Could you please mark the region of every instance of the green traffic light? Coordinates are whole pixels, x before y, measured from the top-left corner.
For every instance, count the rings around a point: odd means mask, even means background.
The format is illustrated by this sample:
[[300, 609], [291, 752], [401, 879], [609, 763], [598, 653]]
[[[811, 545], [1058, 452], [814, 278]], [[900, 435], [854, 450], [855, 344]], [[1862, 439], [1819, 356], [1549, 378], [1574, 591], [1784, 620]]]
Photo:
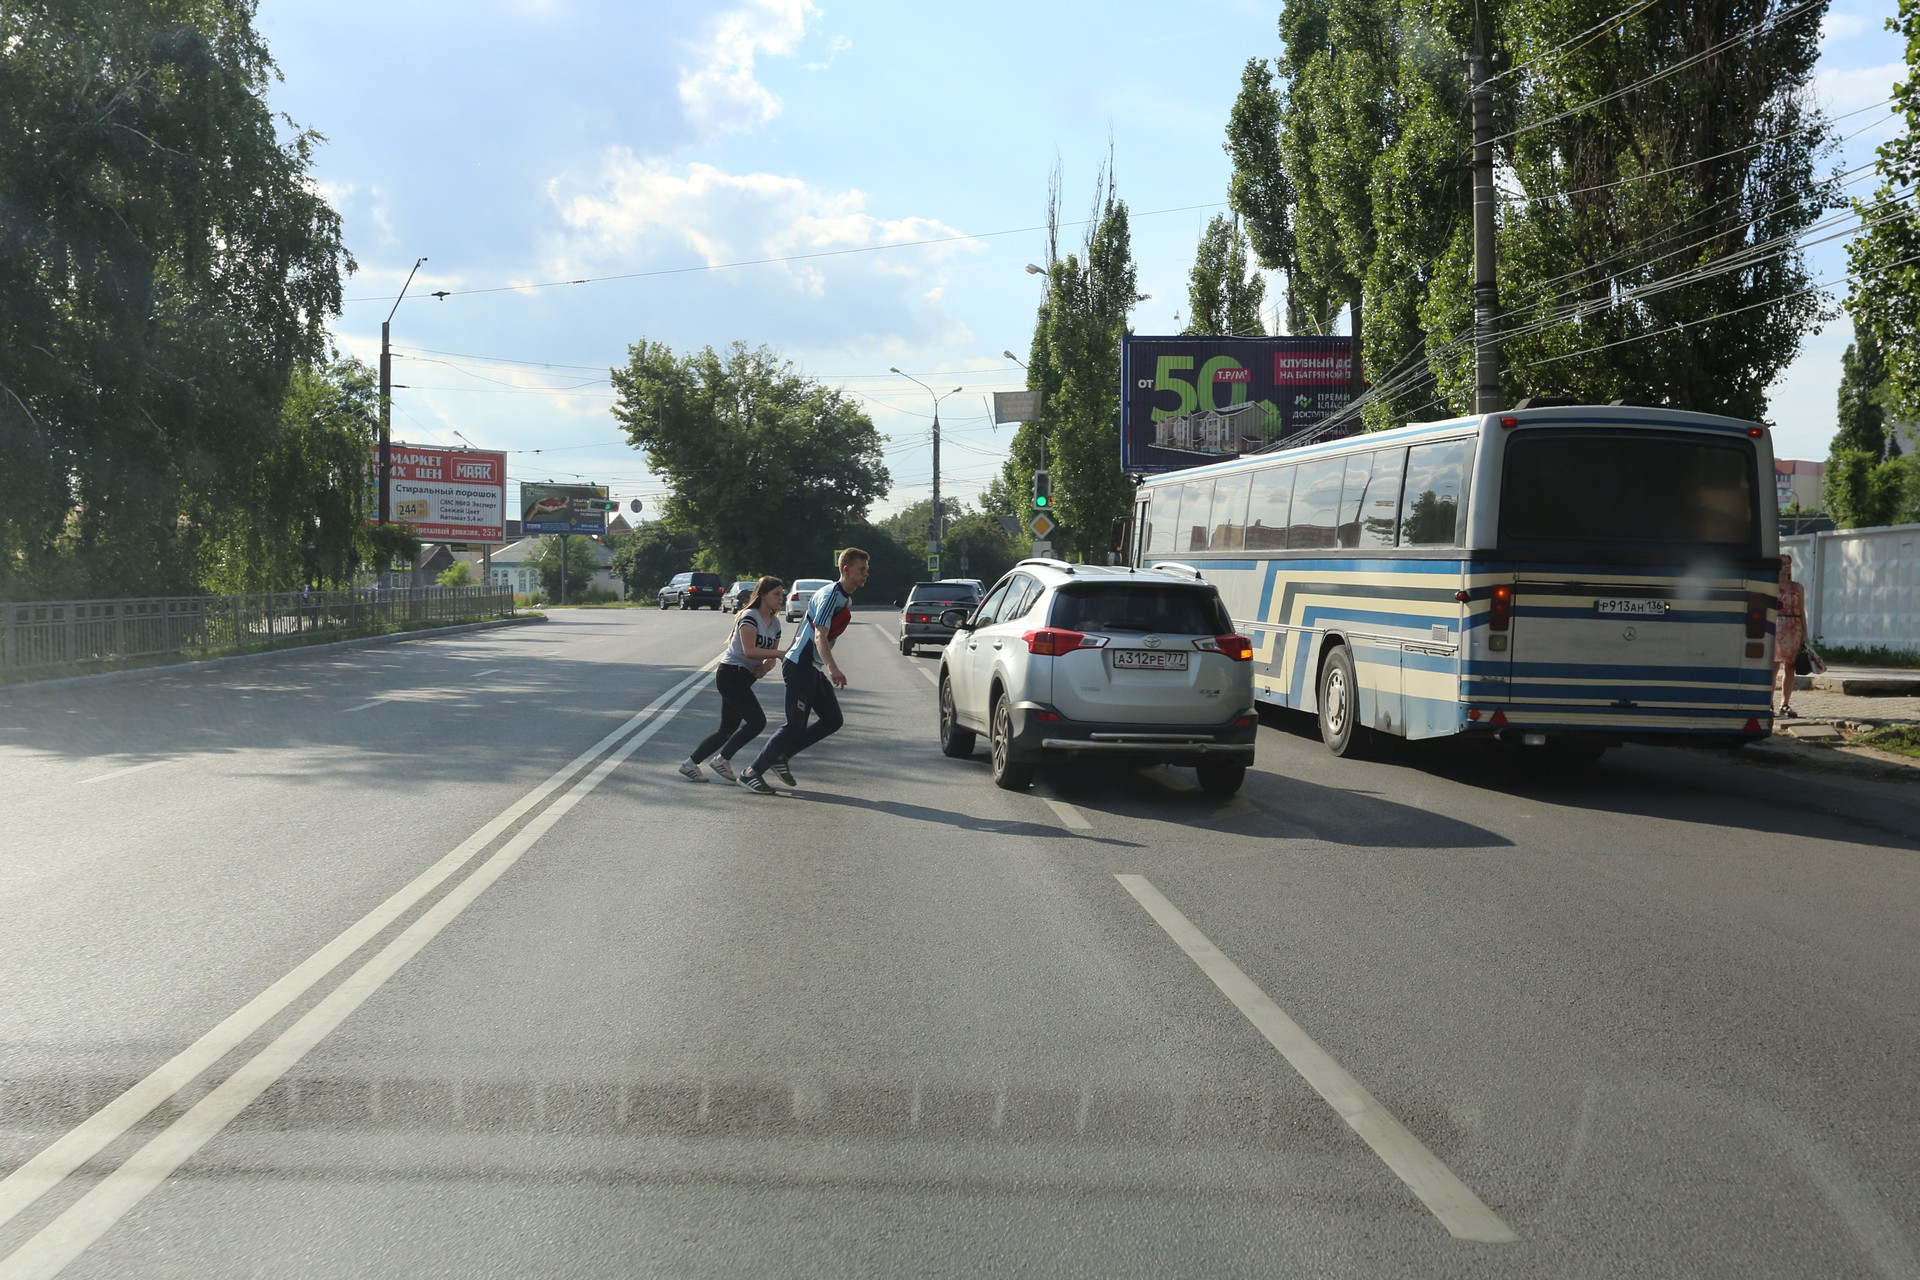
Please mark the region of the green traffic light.
[[1043, 508], [1049, 505], [1049, 500], [1046, 494], [1036, 494], [1033, 499], [1035, 507]]

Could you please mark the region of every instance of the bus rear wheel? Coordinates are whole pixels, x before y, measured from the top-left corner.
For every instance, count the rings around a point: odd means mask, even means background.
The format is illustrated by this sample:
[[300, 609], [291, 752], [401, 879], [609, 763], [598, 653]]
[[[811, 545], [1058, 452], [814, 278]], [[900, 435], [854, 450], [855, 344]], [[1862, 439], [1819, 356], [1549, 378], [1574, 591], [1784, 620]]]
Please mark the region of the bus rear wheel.
[[1369, 740], [1369, 731], [1358, 723], [1357, 682], [1351, 652], [1345, 645], [1337, 645], [1329, 651], [1322, 665], [1318, 689], [1318, 721], [1323, 742], [1334, 755], [1344, 758], [1357, 758], [1365, 755]]

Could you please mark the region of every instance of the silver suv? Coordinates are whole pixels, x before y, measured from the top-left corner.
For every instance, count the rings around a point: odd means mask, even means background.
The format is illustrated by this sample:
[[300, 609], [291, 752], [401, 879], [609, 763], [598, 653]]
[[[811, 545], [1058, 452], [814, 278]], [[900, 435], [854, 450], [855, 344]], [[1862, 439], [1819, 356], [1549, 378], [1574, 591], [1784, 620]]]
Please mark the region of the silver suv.
[[1106, 757], [1130, 765], [1166, 763], [1195, 766], [1203, 791], [1220, 796], [1237, 791], [1254, 756], [1258, 723], [1254, 705], [1250, 640], [1233, 632], [1230, 616], [1214, 587], [1191, 573], [1084, 565], [1032, 559], [1021, 561], [968, 616], [948, 611], [957, 631], [942, 653], [939, 681], [940, 739], [943, 754], [960, 759], [972, 754], [977, 734], [988, 734], [995, 784], [1016, 791], [1030, 785], [1036, 764], [1047, 759]]

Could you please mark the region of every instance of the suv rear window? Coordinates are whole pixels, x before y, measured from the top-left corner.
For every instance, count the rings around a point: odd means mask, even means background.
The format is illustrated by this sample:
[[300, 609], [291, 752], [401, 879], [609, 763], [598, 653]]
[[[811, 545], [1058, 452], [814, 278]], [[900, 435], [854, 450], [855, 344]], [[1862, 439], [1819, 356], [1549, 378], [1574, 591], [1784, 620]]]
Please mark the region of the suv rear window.
[[978, 594], [969, 584], [951, 583], [924, 583], [914, 585], [908, 597], [910, 602], [931, 600], [965, 602], [973, 602], [979, 598]]
[[1194, 587], [1127, 582], [1078, 584], [1058, 591], [1053, 604], [1052, 625], [1082, 632], [1133, 632], [1167, 634], [1215, 635], [1231, 632], [1231, 620], [1216, 593]]
[[719, 588], [723, 584], [719, 574], [704, 572], [694, 572], [691, 576], [691, 584], [695, 586]]

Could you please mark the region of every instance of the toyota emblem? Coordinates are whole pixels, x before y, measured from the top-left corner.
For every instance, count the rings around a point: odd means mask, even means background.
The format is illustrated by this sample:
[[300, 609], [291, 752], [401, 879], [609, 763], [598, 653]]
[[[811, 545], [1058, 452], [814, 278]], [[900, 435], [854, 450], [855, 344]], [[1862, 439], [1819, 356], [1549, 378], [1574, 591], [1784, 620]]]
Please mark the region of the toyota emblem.
[[1158, 648], [1162, 643], [1162, 638], [1157, 635], [1148, 635], [1143, 638], [1143, 643], [1149, 648]]

